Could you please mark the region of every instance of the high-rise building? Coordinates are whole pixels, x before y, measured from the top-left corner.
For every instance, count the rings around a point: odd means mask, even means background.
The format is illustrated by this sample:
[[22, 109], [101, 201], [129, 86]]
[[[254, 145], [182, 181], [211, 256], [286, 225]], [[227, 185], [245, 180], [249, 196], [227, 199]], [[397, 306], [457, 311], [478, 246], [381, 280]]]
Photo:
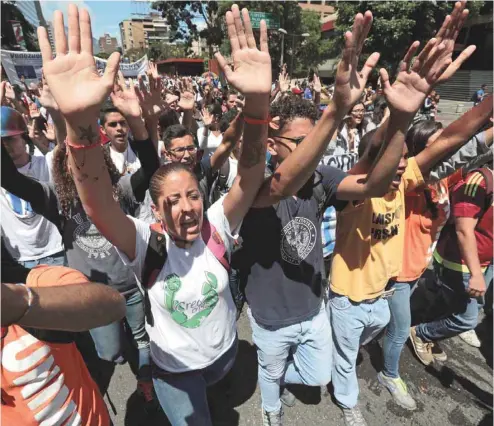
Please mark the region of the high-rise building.
[[118, 47], [118, 42], [116, 38], [111, 36], [110, 34], [104, 34], [103, 36], [99, 38], [98, 42], [99, 48], [99, 53], [103, 52], [104, 53], [110, 54], [116, 51]]
[[27, 21], [32, 25], [33, 25], [35, 29], [40, 25], [40, 18], [39, 13], [41, 12], [41, 8], [38, 9], [36, 2], [39, 6], [39, 1], [15, 1], [15, 4], [22, 13]]
[[147, 49], [155, 45], [159, 45], [163, 43], [170, 43], [170, 29], [165, 19], [163, 19], [158, 13], [151, 13], [150, 15], [142, 18], [130, 18], [119, 23], [123, 51], [124, 53], [130, 49]]

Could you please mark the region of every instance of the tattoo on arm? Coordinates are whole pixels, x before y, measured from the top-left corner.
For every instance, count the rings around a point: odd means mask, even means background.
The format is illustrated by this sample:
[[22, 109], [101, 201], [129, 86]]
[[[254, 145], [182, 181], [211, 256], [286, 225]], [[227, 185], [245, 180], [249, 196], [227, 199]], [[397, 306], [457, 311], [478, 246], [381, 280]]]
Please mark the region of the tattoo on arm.
[[242, 150], [241, 156], [239, 161], [242, 166], [246, 168], [251, 168], [257, 165], [261, 160], [264, 150], [264, 144], [258, 141], [252, 143], [243, 145]]
[[82, 140], [87, 140], [91, 146], [96, 140], [97, 142], [98, 134], [94, 132], [91, 125], [89, 127], [85, 128], [81, 126], [78, 126], [80, 131], [80, 136], [78, 137]]

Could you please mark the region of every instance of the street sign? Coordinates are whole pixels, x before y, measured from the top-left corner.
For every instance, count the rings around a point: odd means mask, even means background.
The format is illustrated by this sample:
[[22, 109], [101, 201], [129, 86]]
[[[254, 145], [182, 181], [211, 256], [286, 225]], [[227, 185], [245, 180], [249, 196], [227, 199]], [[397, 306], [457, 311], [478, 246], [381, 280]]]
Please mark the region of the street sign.
[[249, 11], [250, 21], [251, 19], [252, 28], [256, 29], [260, 28], [260, 22], [263, 18], [266, 22], [268, 29], [276, 29], [280, 28], [280, 23], [278, 17], [271, 13], [259, 12], [253, 12]]

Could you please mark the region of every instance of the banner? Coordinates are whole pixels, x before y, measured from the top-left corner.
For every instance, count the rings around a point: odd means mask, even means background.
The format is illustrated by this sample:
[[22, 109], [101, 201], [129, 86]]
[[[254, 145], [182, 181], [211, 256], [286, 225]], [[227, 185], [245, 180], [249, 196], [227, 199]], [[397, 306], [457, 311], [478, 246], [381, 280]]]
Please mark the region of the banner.
[[[41, 80], [42, 70], [42, 60], [40, 52], [23, 52], [2, 50], [1, 55], [1, 62], [11, 84], [17, 84], [22, 85], [20, 78], [24, 76], [27, 86], [32, 82], [37, 83]], [[148, 65], [148, 58], [147, 55], [134, 62], [125, 64], [120, 62], [120, 68], [125, 78], [137, 78], [137, 76], [145, 73]], [[103, 72], [106, 68], [107, 60], [95, 57], [96, 66], [99, 72]]]

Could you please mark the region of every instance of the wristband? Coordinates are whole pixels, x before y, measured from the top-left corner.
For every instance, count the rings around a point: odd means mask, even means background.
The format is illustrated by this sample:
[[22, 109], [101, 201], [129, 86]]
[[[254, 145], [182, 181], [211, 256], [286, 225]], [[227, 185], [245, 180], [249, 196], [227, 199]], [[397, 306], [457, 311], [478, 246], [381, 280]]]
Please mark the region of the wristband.
[[103, 145], [101, 138], [95, 143], [94, 143], [87, 145], [83, 145], [75, 144], [69, 141], [67, 137], [65, 140], [65, 144], [69, 147], [76, 150], [86, 150], [94, 148]]
[[249, 117], [244, 114], [243, 117], [244, 121], [248, 124], [255, 125], [269, 124], [271, 121], [271, 116], [267, 115], [269, 116], [265, 119], [257, 119]]

